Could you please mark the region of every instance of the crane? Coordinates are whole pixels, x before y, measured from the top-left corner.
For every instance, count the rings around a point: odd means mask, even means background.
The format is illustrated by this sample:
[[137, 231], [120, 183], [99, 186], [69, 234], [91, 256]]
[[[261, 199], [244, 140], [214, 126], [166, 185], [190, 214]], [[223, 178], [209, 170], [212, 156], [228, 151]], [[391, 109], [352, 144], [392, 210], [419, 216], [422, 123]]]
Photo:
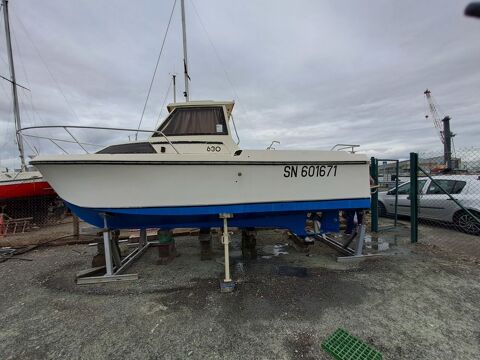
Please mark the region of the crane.
[[[450, 122], [451, 118], [447, 115], [442, 118], [439, 114], [438, 110], [438, 106], [434, 100], [429, 89], [426, 89], [424, 92], [430, 113], [435, 127], [438, 131], [440, 138], [444, 148], [444, 162], [447, 168], [448, 169], [452, 169], [452, 139], [454, 135], [450, 130]], [[424, 118], [428, 119], [430, 115], [426, 114]]]

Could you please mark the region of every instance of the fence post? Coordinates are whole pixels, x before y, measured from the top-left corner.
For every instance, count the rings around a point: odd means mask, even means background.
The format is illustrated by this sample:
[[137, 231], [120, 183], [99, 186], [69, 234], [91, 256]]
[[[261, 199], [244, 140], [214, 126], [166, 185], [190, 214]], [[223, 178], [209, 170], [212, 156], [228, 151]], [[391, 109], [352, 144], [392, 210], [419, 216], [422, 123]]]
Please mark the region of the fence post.
[[[378, 190], [377, 187], [371, 195], [371, 232], [378, 232]], [[371, 157], [370, 170], [370, 176], [372, 177], [374, 184], [372, 185], [378, 185], [378, 162], [375, 157]]]
[[410, 202], [410, 212], [411, 234], [411, 243], [417, 243], [418, 239], [418, 183], [417, 179], [418, 169], [418, 153], [410, 153], [410, 196], [409, 194]]

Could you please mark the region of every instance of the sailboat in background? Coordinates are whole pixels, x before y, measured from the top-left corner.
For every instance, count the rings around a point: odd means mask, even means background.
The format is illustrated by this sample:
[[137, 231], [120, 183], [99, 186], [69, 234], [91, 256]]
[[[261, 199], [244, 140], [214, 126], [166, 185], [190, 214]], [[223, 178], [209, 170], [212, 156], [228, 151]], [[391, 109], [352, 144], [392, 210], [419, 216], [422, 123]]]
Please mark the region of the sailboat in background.
[[43, 178], [40, 172], [28, 167], [26, 163], [25, 156], [24, 145], [22, 136], [18, 131], [21, 127], [20, 111], [17, 90], [18, 85], [16, 81], [10, 30], [8, 8], [8, 0], [2, 0], [2, 8], [5, 28], [6, 40], [10, 74], [10, 79], [2, 78], [11, 83], [14, 118], [16, 133], [16, 140], [19, 152], [21, 167], [19, 170], [0, 172], [0, 212], [4, 211], [11, 216], [35, 216], [34, 212], [42, 213], [50, 201], [56, 198], [56, 193], [48, 183]]

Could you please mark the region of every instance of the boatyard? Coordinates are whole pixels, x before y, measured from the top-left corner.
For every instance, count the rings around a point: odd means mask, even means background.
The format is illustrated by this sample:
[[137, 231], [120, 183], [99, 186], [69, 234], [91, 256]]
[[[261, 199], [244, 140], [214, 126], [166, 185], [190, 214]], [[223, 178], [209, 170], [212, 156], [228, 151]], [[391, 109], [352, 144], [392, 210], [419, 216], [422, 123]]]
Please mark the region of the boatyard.
[[46, 0], [40, 5], [29, 0], [0, 0], [0, 303], [0, 359], [301, 359], [370, 360], [395, 359], [478, 359], [480, 352], [480, 161], [478, 114], [480, 2], [437, 0], [391, 4], [375, 0], [367, 6], [353, 1], [306, 1], [293, 7], [289, 2], [234, 2], [213, 0], [129, 1], [102, 2]]
[[[129, 270], [141, 274], [139, 281], [83, 286], [74, 285], [73, 274], [87, 267], [96, 251], [94, 247], [83, 245], [44, 247], [22, 255], [32, 261], [12, 260], [1, 263], [0, 353], [4, 359], [31, 358], [112, 358], [273, 359], [330, 359], [320, 347], [323, 340], [339, 326], [374, 345], [388, 359], [474, 359], [479, 350], [478, 335], [479, 259], [461, 258], [433, 245], [408, 245], [398, 237], [388, 256], [355, 264], [340, 264], [335, 261], [335, 251], [318, 243], [307, 253], [290, 245], [281, 231], [263, 231], [258, 234], [258, 259], [242, 264], [239, 251], [233, 250], [233, 275], [239, 282], [238, 291], [227, 295], [218, 292], [218, 283], [223, 271], [221, 248], [215, 247], [213, 260], [201, 261], [198, 236], [182, 236], [176, 238], [178, 257], [167, 265], [157, 265], [158, 254], [153, 247]], [[272, 248], [278, 244], [283, 245], [282, 254], [275, 256]], [[239, 238], [238, 233], [233, 236], [233, 248], [238, 250]]]

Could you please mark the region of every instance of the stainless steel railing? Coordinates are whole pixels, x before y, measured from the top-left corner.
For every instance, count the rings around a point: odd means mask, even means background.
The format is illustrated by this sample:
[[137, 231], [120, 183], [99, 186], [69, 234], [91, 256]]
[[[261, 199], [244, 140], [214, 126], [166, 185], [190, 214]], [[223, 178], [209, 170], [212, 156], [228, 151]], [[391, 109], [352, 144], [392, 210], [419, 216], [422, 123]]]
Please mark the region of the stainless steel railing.
[[331, 151], [335, 150], [339, 151], [349, 149], [351, 153], [355, 153], [355, 148], [360, 147], [360, 145], [352, 144], [336, 144], [329, 150]]
[[[78, 145], [85, 153], [89, 154], [89, 152], [84, 146], [96, 146], [100, 147], [104, 145], [101, 145], [88, 143], [84, 142], [80, 142], [74, 135], [70, 129], [80, 129], [103, 130], [138, 132], [157, 134], [161, 135], [164, 138], [177, 154], [181, 154], [178, 150], [163, 132], [156, 130], [145, 130], [122, 128], [101, 127], [91, 126], [81, 126], [71, 125], [67, 126], [59, 125], [47, 125], [45, 126], [39, 126], [25, 127], [18, 130], [17, 133], [24, 138], [36, 138], [49, 140], [51, 142], [60, 149], [67, 154], [69, 153], [62, 147], [58, 144], [59, 142], [68, 143], [74, 143]], [[73, 139], [71, 140], [60, 139], [52, 137], [27, 134], [23, 132], [28, 130], [41, 129], [53, 129], [58, 128], [64, 129], [67, 134]], [[36, 151], [34, 147], [26, 141], [26, 142], [32, 150]]]

